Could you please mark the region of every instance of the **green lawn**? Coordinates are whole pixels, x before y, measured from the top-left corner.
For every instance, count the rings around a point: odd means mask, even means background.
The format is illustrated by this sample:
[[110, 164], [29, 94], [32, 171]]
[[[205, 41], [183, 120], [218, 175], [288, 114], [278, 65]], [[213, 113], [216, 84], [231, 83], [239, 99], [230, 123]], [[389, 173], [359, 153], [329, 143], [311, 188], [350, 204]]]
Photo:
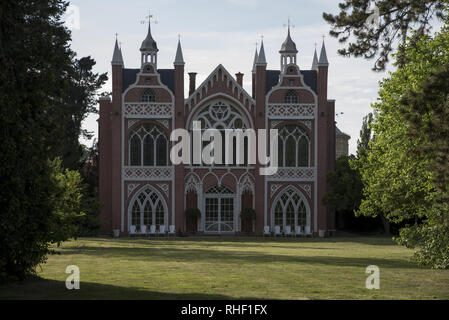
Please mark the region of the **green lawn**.
[[[77, 298], [90, 299], [236, 299], [242, 298], [257, 299], [449, 299], [449, 270], [432, 270], [420, 268], [410, 261], [412, 251], [396, 245], [387, 237], [367, 237], [312, 239], [217, 238], [184, 238], [157, 240], [153, 239], [133, 239], [87, 238], [64, 243], [57, 251], [61, 254], [49, 256], [47, 263], [39, 267], [38, 278], [0, 287], [0, 298], [67, 299]], [[74, 264], [80, 268], [81, 290], [69, 290], [65, 288], [66, 266]], [[367, 265], [377, 265], [380, 269], [380, 290], [366, 290], [365, 285]]]

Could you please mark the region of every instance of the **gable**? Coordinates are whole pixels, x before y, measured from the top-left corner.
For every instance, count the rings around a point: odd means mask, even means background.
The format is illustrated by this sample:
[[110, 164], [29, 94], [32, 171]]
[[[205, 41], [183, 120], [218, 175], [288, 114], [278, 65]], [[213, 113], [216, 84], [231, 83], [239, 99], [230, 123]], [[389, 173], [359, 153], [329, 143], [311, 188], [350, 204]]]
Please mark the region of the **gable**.
[[189, 114], [194, 108], [204, 100], [213, 95], [220, 94], [224, 94], [232, 97], [241, 103], [247, 110], [250, 114], [254, 111], [255, 105], [255, 101], [237, 82], [220, 63], [215, 69], [203, 82], [185, 101], [185, 115]]

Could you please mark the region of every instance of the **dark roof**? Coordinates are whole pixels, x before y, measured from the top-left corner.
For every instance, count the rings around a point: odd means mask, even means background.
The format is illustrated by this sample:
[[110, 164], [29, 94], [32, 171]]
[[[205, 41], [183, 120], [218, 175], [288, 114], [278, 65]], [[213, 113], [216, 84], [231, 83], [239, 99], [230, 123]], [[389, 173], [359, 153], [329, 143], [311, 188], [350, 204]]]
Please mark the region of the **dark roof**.
[[158, 73], [160, 74], [161, 82], [165, 85], [173, 92], [174, 92], [174, 69], [158, 69]]
[[123, 71], [123, 85], [122, 92], [124, 92], [130, 85], [134, 84], [136, 80], [136, 76], [140, 69], [128, 69], [124, 68]]
[[[311, 88], [316, 94], [317, 92], [317, 71], [315, 70], [302, 70], [300, 71], [303, 76], [305, 84]], [[278, 84], [279, 80], [280, 71], [276, 70], [267, 70], [266, 73], [266, 93], [268, 93], [272, 88]]]
[[351, 137], [347, 134], [343, 132], [336, 126], [335, 127], [335, 131], [336, 135], [340, 135], [349, 137], [349, 138]]
[[[165, 85], [173, 92], [174, 92], [174, 69], [158, 69], [158, 72], [160, 75], [161, 82]], [[123, 69], [123, 92], [130, 86], [135, 83], [136, 79], [137, 73], [139, 73], [140, 69]]]
[[280, 71], [276, 70], [266, 70], [266, 93], [268, 93], [272, 88], [278, 84], [279, 80]]
[[317, 92], [317, 71], [315, 70], [301, 70], [300, 72], [302, 73], [304, 80], [305, 84], [311, 88], [316, 94]]

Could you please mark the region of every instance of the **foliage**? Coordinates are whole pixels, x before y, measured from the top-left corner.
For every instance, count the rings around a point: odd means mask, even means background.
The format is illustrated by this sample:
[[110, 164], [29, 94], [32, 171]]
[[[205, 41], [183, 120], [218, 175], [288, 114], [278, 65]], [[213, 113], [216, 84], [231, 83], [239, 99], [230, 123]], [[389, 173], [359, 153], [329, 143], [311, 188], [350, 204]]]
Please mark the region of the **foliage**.
[[447, 19], [448, 0], [380, 0], [375, 2], [380, 14], [379, 26], [373, 26], [366, 23], [373, 11], [370, 7], [371, 0], [346, 0], [339, 4], [340, 12], [336, 15], [328, 13], [323, 13], [323, 17], [332, 27], [330, 35], [338, 38], [340, 43], [349, 43], [347, 47], [339, 50], [340, 54], [346, 56], [352, 55], [369, 59], [377, 57], [373, 70], [384, 70], [389, 60], [389, 56], [393, 51], [394, 41], [398, 40], [404, 44], [411, 29], [415, 29], [420, 36], [428, 34], [430, 30], [430, 23], [434, 17], [441, 19]]
[[81, 175], [78, 171], [65, 169], [61, 169], [61, 160], [55, 159], [52, 165], [54, 171], [53, 176], [55, 180], [56, 191], [53, 196], [54, 204], [54, 215], [51, 240], [59, 243], [72, 237], [90, 235], [95, 235], [100, 226], [98, 218], [99, 206], [95, 196], [93, 197], [88, 194], [88, 185], [84, 183]]
[[362, 127], [360, 131], [360, 139], [357, 140], [357, 159], [360, 159], [365, 158], [367, 151], [368, 153], [369, 147], [369, 143], [373, 138], [372, 134], [371, 125], [373, 121], [373, 115], [374, 114], [370, 113], [368, 115], [363, 118]]
[[434, 38], [425, 35], [419, 42], [409, 41], [402, 49], [406, 63], [381, 83], [378, 102], [373, 105], [375, 111], [373, 127], [375, 138], [370, 144], [370, 149], [361, 166], [362, 181], [364, 182], [364, 196], [358, 214], [373, 216], [383, 213], [389, 221], [398, 223], [406, 221], [415, 221], [414, 225], [407, 224], [400, 232], [399, 243], [418, 249], [415, 257], [420, 264], [429, 265], [435, 268], [449, 268], [449, 244], [447, 235], [449, 210], [447, 201], [448, 171], [448, 153], [449, 121], [447, 105], [448, 92], [446, 71], [449, 60], [449, 37], [448, 28], [444, 27]]
[[49, 120], [57, 125], [58, 133], [50, 143], [51, 147], [51, 157], [61, 157], [63, 166], [70, 169], [79, 169], [83, 164], [83, 158], [84, 148], [79, 141], [79, 137], [92, 138], [92, 133], [82, 129], [82, 123], [89, 114], [98, 112], [95, 107], [97, 103], [97, 98], [96, 93], [106, 81], [107, 77], [106, 73], [102, 74], [97, 74], [92, 71], [93, 67], [96, 63], [90, 56], [77, 59], [73, 55], [71, 66], [64, 79], [66, 84], [63, 97], [50, 107]]
[[13, 277], [21, 278], [33, 271], [36, 265], [45, 261], [51, 236], [54, 213], [52, 196], [56, 187], [53, 182], [52, 169], [48, 160], [48, 143], [56, 133], [54, 124], [48, 121], [49, 106], [63, 97], [65, 87], [64, 78], [71, 65], [71, 52], [68, 46], [70, 35], [59, 20], [67, 5], [59, 0], [18, 1], [6, 0], [0, 3], [0, 103], [2, 110], [0, 114], [1, 142], [0, 149], [0, 205], [2, 209], [0, 215], [0, 281]]
[[74, 163], [79, 162], [79, 156], [68, 157], [63, 149], [77, 149], [81, 122], [87, 113], [92, 112], [95, 90], [105, 81], [105, 76], [92, 74], [91, 69], [95, 62], [90, 57], [77, 60], [69, 47], [70, 33], [64, 26], [61, 18], [68, 4], [60, 0], [15, 1], [5, 0], [0, 3], [0, 103], [2, 110], [0, 117], [2, 143], [0, 147], [0, 205], [2, 209], [0, 215], [0, 281], [15, 278], [23, 279], [27, 275], [34, 272], [37, 265], [46, 261], [50, 243], [58, 243], [81, 232], [86, 224], [90, 230], [95, 228], [96, 207], [93, 198], [86, 199], [85, 189], [78, 172], [61, 170], [59, 160], [50, 160], [62, 155], [64, 166], [78, 169]]
[[342, 156], [336, 160], [335, 170], [328, 173], [327, 176], [327, 181], [331, 187], [331, 191], [326, 194], [323, 199], [323, 203], [328, 206], [331, 210], [339, 212], [346, 212], [353, 213], [359, 206], [361, 201], [363, 185], [361, 179], [360, 173], [356, 167], [356, 158], [352, 155], [348, 157]]
[[255, 220], [256, 218], [256, 213], [254, 209], [252, 208], [245, 208], [241, 211], [240, 215], [242, 219], [251, 220]]
[[201, 216], [201, 211], [197, 208], [187, 208], [185, 211], [186, 218], [187, 217], [200, 218]]

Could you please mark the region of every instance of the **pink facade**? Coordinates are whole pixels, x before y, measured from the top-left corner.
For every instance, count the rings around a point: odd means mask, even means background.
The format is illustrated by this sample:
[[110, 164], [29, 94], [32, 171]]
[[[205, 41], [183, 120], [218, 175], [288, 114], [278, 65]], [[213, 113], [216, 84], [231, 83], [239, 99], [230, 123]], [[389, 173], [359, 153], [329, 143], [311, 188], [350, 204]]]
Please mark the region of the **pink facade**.
[[[106, 234], [119, 229], [121, 235], [153, 229], [157, 231], [162, 229], [201, 234], [241, 234], [242, 230], [261, 235], [267, 226], [272, 232], [277, 225], [282, 232], [300, 230], [316, 235], [335, 230], [334, 213], [328, 210], [321, 200], [327, 190], [326, 173], [335, 167], [335, 102], [327, 98], [328, 66], [324, 42], [319, 59], [316, 55], [311, 70], [301, 70], [296, 63], [296, 47], [289, 33], [280, 50], [281, 70], [267, 70], [263, 44], [254, 59], [251, 95], [241, 85], [243, 75], [239, 74], [236, 80], [221, 64], [196, 88], [194, 74], [190, 78], [190, 95], [184, 96], [184, 63], [179, 41], [173, 69], [157, 69], [158, 49], [149, 29], [141, 48], [141, 69], [126, 69], [117, 42], [112, 62], [112, 97], [100, 98], [99, 140], [100, 192], [101, 211], [100, 218], [102, 232]], [[201, 121], [202, 130], [209, 128], [226, 129], [278, 129], [280, 134], [278, 154], [280, 163], [276, 174], [265, 176], [259, 174], [260, 164], [222, 165], [172, 165], [170, 159], [170, 134], [176, 127], [192, 131], [193, 120]], [[241, 210], [248, 207], [255, 209], [256, 219], [248, 224], [240, 218]], [[202, 216], [194, 220], [185, 218], [185, 208], [198, 207]]]

